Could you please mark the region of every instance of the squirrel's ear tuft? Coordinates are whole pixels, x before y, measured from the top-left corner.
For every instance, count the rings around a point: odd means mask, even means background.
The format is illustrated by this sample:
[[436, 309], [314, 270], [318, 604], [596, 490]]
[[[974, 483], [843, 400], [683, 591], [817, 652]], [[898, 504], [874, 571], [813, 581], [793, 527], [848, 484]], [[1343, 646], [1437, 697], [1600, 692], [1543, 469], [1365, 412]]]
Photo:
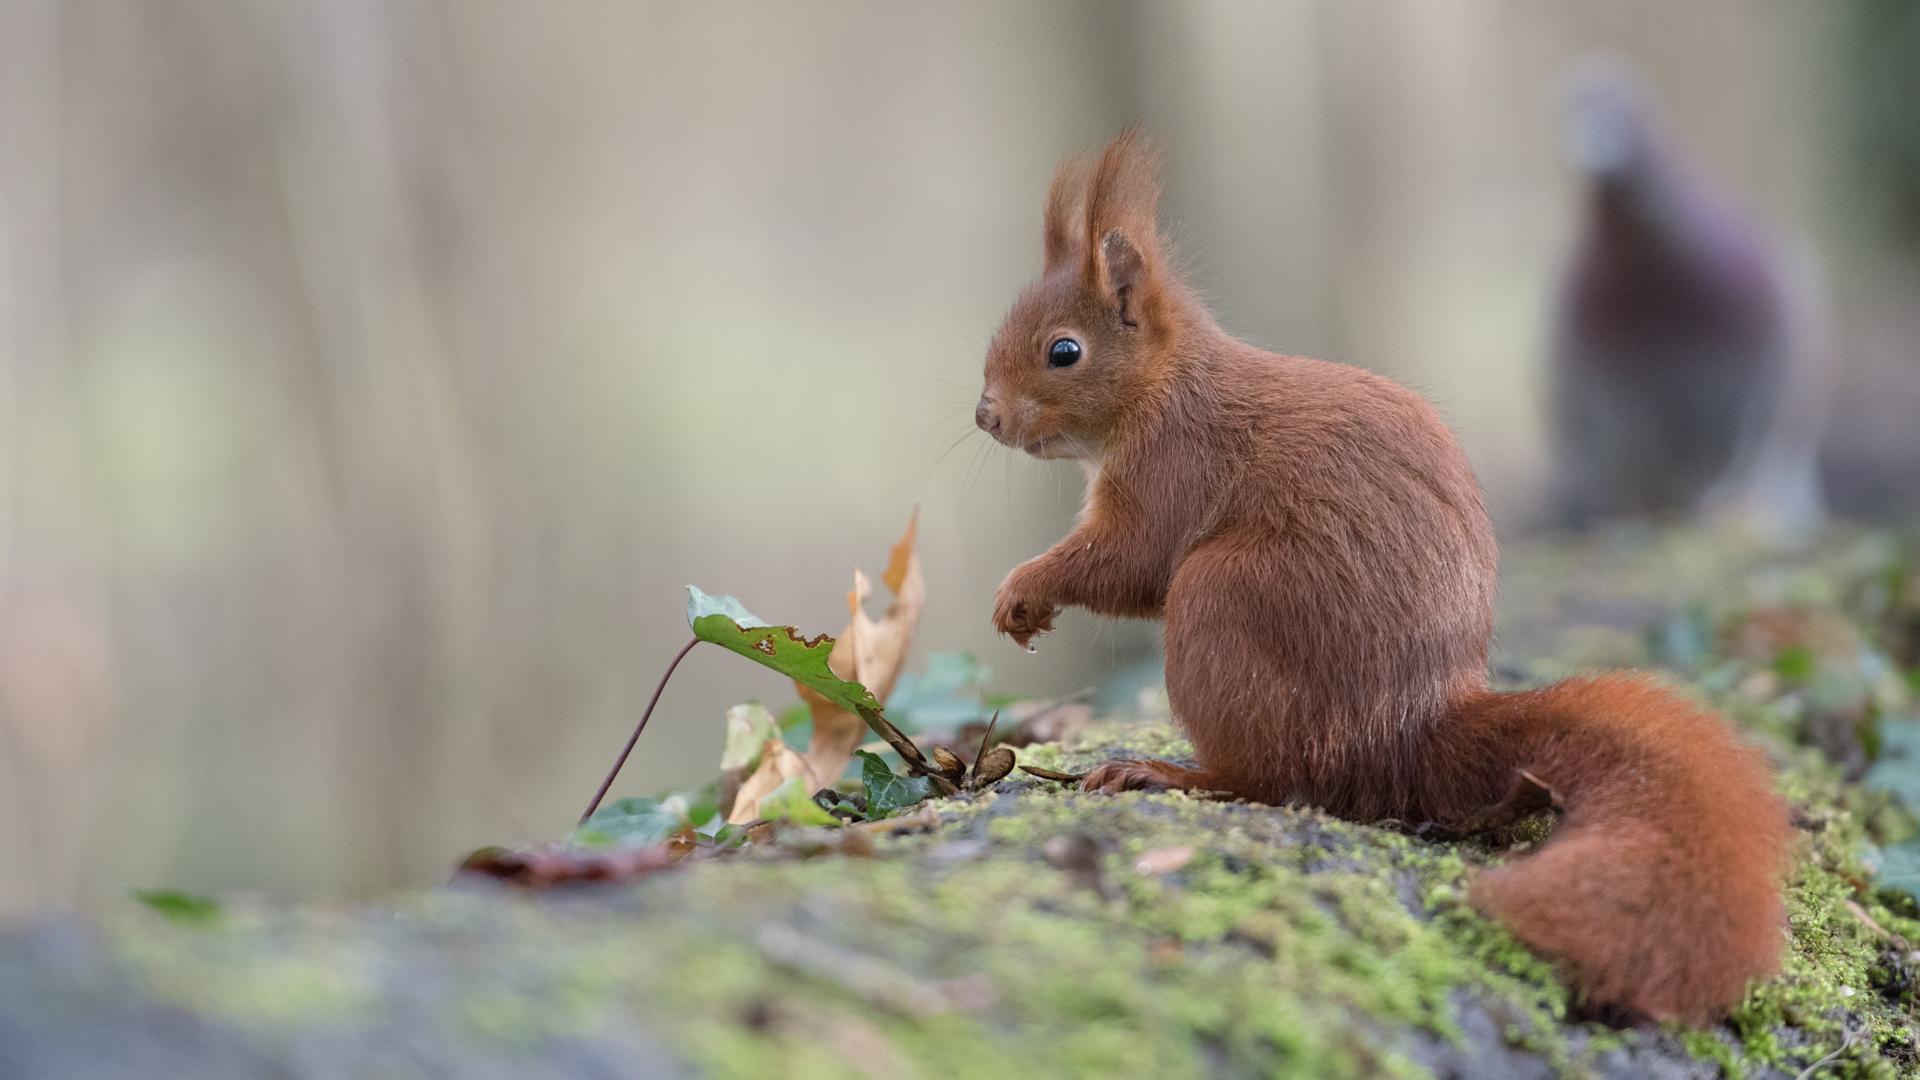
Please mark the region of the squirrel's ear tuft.
[[1056, 171], [1047, 195], [1044, 214], [1045, 267], [1048, 271], [1084, 256], [1087, 241], [1085, 207], [1087, 194], [1087, 184], [1091, 163], [1084, 155], [1076, 155], [1062, 162]]
[[1096, 258], [1101, 293], [1111, 306], [1116, 307], [1123, 323], [1130, 327], [1139, 327], [1146, 307], [1155, 295], [1155, 284], [1145, 256], [1122, 229], [1116, 228], [1108, 231], [1102, 238]]
[[1158, 152], [1135, 127], [1129, 127], [1108, 144], [1094, 166], [1086, 198], [1086, 235], [1100, 239], [1087, 250], [1084, 274], [1088, 287], [1098, 292], [1129, 327], [1153, 320], [1165, 292], [1163, 261], [1155, 220], [1160, 191]]

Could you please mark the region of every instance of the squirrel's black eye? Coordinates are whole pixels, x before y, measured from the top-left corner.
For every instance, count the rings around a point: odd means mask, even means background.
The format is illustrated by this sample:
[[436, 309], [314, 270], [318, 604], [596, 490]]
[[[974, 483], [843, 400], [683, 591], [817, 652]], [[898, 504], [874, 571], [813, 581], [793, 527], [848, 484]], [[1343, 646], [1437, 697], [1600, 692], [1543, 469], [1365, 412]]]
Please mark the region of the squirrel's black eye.
[[1054, 340], [1049, 348], [1047, 361], [1049, 368], [1061, 368], [1073, 365], [1081, 358], [1082, 348], [1079, 342], [1069, 337], [1065, 337]]

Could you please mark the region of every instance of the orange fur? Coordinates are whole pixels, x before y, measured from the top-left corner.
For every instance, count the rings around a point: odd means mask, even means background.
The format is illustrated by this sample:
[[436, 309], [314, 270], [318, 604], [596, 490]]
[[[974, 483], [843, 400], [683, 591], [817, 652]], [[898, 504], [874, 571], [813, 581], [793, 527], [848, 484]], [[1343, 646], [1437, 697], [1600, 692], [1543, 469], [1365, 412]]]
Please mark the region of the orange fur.
[[[989, 348], [978, 421], [1003, 443], [1042, 457], [1082, 459], [1091, 469], [1082, 520], [1066, 538], [1009, 574], [996, 597], [994, 625], [1023, 644], [1049, 629], [1060, 606], [1165, 620], [1167, 683], [1175, 717], [1194, 743], [1197, 767], [1122, 761], [1103, 764], [1085, 783], [1092, 790], [1169, 786], [1228, 790], [1264, 802], [1306, 802], [1350, 818], [1474, 822], [1501, 803], [1523, 769], [1551, 788], [1568, 812], [1541, 852], [1479, 876], [1471, 898], [1537, 948], [1557, 958], [1591, 1002], [1697, 1022], [1723, 1012], [1776, 966], [1785, 931], [1779, 882], [1791, 833], [1764, 762], [1717, 717], [1638, 675], [1599, 675], [1525, 693], [1495, 694], [1487, 686], [1497, 551], [1476, 479], [1452, 435], [1426, 400], [1390, 380], [1343, 364], [1270, 354], [1231, 338], [1172, 270], [1154, 223], [1158, 190], [1154, 154], [1129, 130], [1090, 165], [1064, 165], [1045, 204], [1046, 271], [1017, 301]], [[1047, 350], [1061, 336], [1081, 343], [1078, 363], [1050, 368]]]

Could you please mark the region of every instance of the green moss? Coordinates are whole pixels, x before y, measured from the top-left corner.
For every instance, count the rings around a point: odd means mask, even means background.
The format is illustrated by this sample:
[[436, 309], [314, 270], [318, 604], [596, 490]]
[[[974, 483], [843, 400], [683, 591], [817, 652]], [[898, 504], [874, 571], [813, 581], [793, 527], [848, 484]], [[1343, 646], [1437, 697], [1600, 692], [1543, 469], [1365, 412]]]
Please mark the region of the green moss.
[[137, 929], [116, 938], [119, 956], [140, 974], [143, 990], [157, 1000], [196, 1012], [264, 1028], [284, 1027], [352, 1016], [370, 1008], [377, 999], [377, 984], [366, 952], [350, 945], [331, 947], [311, 930], [329, 920], [311, 921], [298, 935], [269, 949], [262, 948], [262, 935], [271, 932], [273, 924], [256, 914], [246, 918], [231, 918], [218, 930], [185, 929], [144, 914], [133, 922]]
[[1742, 1059], [1723, 1031], [1716, 1029], [1689, 1029], [1678, 1032], [1681, 1044], [1694, 1058], [1717, 1064], [1728, 1077], [1743, 1077], [1747, 1070]]
[[[1194, 1076], [1221, 1059], [1250, 1070], [1334, 1076], [1423, 1074], [1390, 1033], [1403, 1023], [1458, 1040], [1457, 997], [1463, 993], [1502, 1016], [1513, 1041], [1569, 1066], [1580, 1057], [1560, 1033], [1566, 995], [1543, 964], [1463, 904], [1468, 862], [1457, 853], [1302, 810], [1255, 808], [1163, 794], [1100, 798], [1037, 787], [1016, 799], [957, 806], [947, 836], [981, 829], [994, 843], [993, 854], [930, 870], [926, 861], [886, 858], [863, 864], [770, 864], [685, 883], [694, 911], [726, 900], [706, 887], [767, 898], [806, 896], [809, 910], [829, 911], [857, 931], [829, 947], [850, 957], [877, 956], [924, 979], [984, 976], [995, 992], [994, 1016], [1024, 1018], [1010, 1030], [967, 1015], [946, 1018], [973, 1065], [1081, 1075], [1129, 1072]], [[704, 972], [703, 1010], [737, 1018], [765, 1001], [838, 999], [835, 1012], [863, 1004], [817, 973], [765, 966], [751, 977], [714, 979], [712, 955], [685, 954], [685, 978]], [[698, 1063], [720, 1074], [753, 1075], [768, 1059], [728, 1042], [725, 1031], [757, 1045], [765, 1039], [728, 1021], [687, 1042]], [[939, 1060], [924, 1021], [867, 1014], [866, 1031], [911, 1060]], [[1046, 841], [1069, 832], [1090, 836], [1099, 848], [1099, 884], [1045, 862]], [[1141, 873], [1134, 865], [1148, 850], [1194, 848], [1192, 860], [1164, 876]], [[936, 836], [901, 842], [927, 857], [945, 841]]]
[[536, 1012], [525, 998], [505, 988], [487, 987], [473, 990], [464, 996], [456, 1006], [465, 1022], [478, 1034], [506, 1043], [529, 1045], [535, 1043], [545, 1031]]

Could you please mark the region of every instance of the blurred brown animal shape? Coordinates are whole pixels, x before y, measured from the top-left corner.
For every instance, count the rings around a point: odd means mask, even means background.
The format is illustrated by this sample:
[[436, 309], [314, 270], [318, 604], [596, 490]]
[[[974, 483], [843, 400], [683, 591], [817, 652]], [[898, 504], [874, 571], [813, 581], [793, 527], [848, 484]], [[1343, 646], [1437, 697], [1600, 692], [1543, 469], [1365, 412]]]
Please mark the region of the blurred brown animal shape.
[[1564, 523], [1581, 528], [1610, 518], [1705, 519], [1733, 524], [1765, 541], [1791, 543], [1806, 539], [1824, 517], [1817, 456], [1828, 410], [1828, 360], [1821, 287], [1811, 259], [1792, 253], [1760, 230], [1682, 160], [1637, 80], [1620, 65], [1594, 60], [1575, 79], [1567, 121], [1571, 154], [1585, 181], [1585, 200], [1578, 238], [1559, 284], [1552, 318], [1550, 372], [1557, 495]]

